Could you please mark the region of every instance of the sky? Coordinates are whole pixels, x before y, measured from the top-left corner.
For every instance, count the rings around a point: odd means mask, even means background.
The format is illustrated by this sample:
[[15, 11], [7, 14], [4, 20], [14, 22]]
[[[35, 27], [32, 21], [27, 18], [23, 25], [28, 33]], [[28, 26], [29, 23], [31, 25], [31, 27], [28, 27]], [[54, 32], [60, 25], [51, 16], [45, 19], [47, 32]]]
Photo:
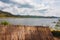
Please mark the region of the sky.
[[60, 0], [0, 0], [0, 10], [4, 11], [9, 12], [15, 15], [29, 15], [42, 16], [55, 16], [60, 17]]

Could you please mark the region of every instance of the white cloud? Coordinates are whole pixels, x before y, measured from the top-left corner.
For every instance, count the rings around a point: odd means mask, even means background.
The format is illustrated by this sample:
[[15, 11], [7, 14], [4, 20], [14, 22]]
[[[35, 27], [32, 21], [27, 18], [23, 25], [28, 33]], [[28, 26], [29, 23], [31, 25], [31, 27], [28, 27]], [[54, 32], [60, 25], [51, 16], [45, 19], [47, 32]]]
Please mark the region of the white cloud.
[[20, 4], [30, 3], [33, 3], [33, 1], [31, 0], [9, 0]]
[[6, 7], [11, 5], [0, 1], [0, 7]]
[[[9, 0], [15, 3], [17, 4], [9, 3], [10, 4], [6, 3], [5, 3], [1, 1], [0, 2], [0, 9], [3, 8], [5, 8], [1, 10], [6, 11], [13, 13], [12, 14], [27, 15], [39, 15], [43, 16], [41, 15], [46, 16], [60, 16], [59, 12], [60, 13], [59, 9], [60, 11], [59, 7], [60, 9], [59, 5], [57, 6], [55, 5], [57, 5], [59, 1], [55, 0]], [[48, 9], [46, 11], [48, 12], [43, 13], [36, 11], [39, 10], [43, 10], [44, 9]], [[29, 8], [30, 5], [32, 8]], [[36, 1], [37, 1], [37, 2], [36, 3]], [[56, 3], [56, 1], [57, 1], [57, 2]], [[38, 3], [39, 2], [41, 3]], [[20, 5], [17, 5], [18, 4]], [[27, 6], [27, 4], [28, 4], [28, 5]], [[22, 7], [19, 7], [20, 6]], [[24, 6], [24, 7], [23, 8], [23, 6]]]

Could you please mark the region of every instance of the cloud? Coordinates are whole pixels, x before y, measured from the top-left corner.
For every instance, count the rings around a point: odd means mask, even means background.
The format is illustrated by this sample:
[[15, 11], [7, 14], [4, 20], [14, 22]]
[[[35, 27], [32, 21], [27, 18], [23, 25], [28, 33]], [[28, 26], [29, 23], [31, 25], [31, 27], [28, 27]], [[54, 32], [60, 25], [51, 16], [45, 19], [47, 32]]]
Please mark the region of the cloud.
[[1, 1], [5, 3], [9, 3], [11, 1], [9, 0], [0, 0]]
[[10, 7], [11, 4], [3, 3], [5, 2], [0, 1], [0, 10], [2, 10], [8, 7]]
[[28, 4], [21, 4], [16, 6], [20, 7], [18, 8], [33, 8], [33, 6]]
[[0, 0], [0, 10], [6, 11], [11, 13], [15, 15], [35, 15], [40, 16], [38, 15], [43, 16], [60, 16], [59, 12], [60, 13], [59, 9], [60, 11], [60, 3], [59, 5], [60, 1], [60, 0]]
[[43, 13], [43, 14], [48, 12], [48, 10], [47, 9], [43, 9], [41, 10], [37, 10], [38, 12]]

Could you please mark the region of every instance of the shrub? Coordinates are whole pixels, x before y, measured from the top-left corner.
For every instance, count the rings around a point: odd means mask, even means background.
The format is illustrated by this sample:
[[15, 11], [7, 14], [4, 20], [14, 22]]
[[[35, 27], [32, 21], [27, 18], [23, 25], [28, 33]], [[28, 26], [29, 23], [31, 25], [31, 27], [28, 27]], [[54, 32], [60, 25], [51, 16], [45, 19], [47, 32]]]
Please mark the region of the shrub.
[[60, 37], [60, 31], [52, 31], [53, 36], [58, 37]]
[[0, 24], [4, 25], [8, 25], [9, 23], [6, 21], [2, 21]]

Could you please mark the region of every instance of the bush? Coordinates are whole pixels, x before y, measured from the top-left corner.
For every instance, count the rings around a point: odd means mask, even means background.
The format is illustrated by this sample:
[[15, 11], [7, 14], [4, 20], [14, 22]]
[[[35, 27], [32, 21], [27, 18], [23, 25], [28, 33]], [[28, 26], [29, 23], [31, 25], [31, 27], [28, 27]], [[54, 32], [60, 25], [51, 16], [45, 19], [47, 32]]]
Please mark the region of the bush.
[[52, 31], [53, 36], [58, 37], [60, 37], [60, 31]]
[[0, 24], [4, 25], [8, 25], [9, 23], [6, 21], [2, 21]]

